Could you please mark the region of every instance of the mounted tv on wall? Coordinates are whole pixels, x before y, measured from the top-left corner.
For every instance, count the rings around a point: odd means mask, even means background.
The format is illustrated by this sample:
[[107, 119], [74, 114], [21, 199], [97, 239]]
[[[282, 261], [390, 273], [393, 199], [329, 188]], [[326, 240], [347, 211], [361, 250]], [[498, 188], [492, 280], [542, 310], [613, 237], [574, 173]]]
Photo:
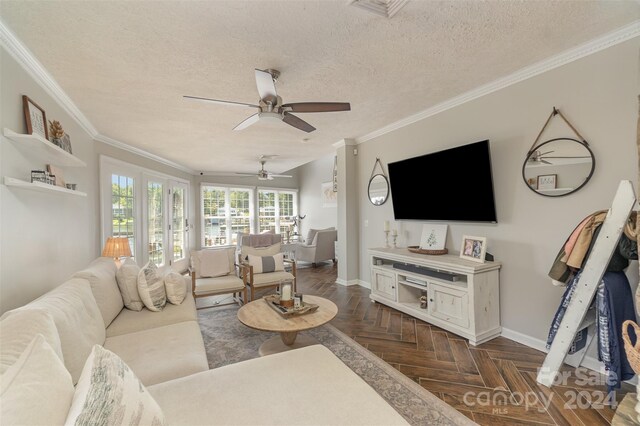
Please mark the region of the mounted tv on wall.
[[396, 220], [419, 220], [481, 222], [497, 223], [493, 185], [489, 140], [481, 141], [388, 164], [392, 204]]

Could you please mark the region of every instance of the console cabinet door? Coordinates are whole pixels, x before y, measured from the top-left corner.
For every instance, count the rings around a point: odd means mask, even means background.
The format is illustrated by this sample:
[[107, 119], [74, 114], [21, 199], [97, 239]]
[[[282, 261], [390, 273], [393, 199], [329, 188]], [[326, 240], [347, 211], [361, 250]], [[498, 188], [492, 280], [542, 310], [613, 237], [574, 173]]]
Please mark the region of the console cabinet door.
[[464, 327], [469, 327], [468, 294], [464, 291], [454, 289], [434, 283], [430, 283], [431, 294], [430, 297], [430, 313], [433, 317]]
[[396, 301], [396, 278], [393, 272], [382, 269], [372, 268], [372, 291], [376, 294], [382, 296], [391, 300]]

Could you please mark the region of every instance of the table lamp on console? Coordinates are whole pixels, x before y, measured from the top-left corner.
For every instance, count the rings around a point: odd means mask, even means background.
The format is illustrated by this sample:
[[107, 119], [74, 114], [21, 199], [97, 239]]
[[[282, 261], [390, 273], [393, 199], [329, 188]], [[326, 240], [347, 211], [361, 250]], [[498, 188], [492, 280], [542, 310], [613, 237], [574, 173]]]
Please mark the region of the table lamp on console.
[[103, 257], [109, 257], [114, 258], [117, 267], [119, 268], [121, 264], [120, 257], [130, 257], [132, 256], [129, 244], [128, 238], [124, 237], [109, 237], [103, 249], [102, 254]]

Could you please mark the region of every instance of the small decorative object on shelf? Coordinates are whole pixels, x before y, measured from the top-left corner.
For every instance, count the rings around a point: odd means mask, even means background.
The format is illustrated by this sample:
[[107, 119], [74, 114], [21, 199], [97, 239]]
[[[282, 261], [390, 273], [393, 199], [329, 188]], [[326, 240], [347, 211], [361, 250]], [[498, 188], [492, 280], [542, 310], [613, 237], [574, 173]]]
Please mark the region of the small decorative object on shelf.
[[398, 233], [396, 228], [395, 227], [392, 231], [393, 244], [393, 248], [397, 248], [397, 241]]
[[70, 137], [66, 132], [62, 138], [62, 144], [61, 148], [63, 149], [70, 154], [74, 154], [72, 153], [72, 149], [70, 141]]
[[425, 295], [421, 296], [419, 300], [420, 300], [420, 308], [422, 309], [426, 309], [427, 307], [427, 296], [423, 296]]
[[47, 171], [52, 175], [56, 177], [55, 182], [54, 184], [61, 187], [65, 187], [65, 181], [64, 179], [62, 170], [59, 168], [50, 164], [47, 164]]
[[72, 190], [76, 190], [77, 186], [77, 184], [75, 183], [66, 183], [66, 188]]
[[431, 251], [442, 251], [445, 247], [448, 224], [424, 224], [422, 230], [420, 245], [420, 249]]
[[385, 247], [388, 248], [390, 247], [388, 239], [390, 230], [389, 220], [385, 220], [384, 223], [385, 242]]
[[45, 171], [43, 170], [32, 170], [31, 173], [31, 183], [35, 182], [48, 183], [46, 177]]
[[22, 96], [23, 102], [23, 107], [28, 135], [29, 134], [37, 134], [48, 140], [48, 133], [46, 116], [45, 111], [29, 98], [25, 95]]
[[62, 139], [65, 133], [59, 121], [55, 120], [53, 121], [49, 121], [49, 135], [51, 139], [51, 142], [57, 146], [62, 148], [63, 143]]
[[280, 305], [286, 307], [290, 307], [294, 306], [294, 302], [292, 297], [293, 289], [293, 282], [290, 280], [283, 280], [280, 285]]
[[410, 252], [415, 253], [429, 255], [443, 255], [448, 253], [448, 249], [446, 248], [445, 248], [441, 250], [428, 250], [422, 249], [418, 246], [408, 246], [407, 248]]

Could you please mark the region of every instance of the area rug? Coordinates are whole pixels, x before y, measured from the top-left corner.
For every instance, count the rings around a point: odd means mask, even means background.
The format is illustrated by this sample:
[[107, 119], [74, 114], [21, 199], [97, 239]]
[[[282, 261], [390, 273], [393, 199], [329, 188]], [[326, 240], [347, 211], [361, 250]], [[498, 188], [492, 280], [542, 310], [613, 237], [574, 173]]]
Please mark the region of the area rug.
[[[366, 382], [412, 425], [460, 425], [475, 424], [466, 417], [371, 353], [352, 339], [331, 325], [327, 324], [318, 328], [300, 333], [312, 336], [331, 351]], [[258, 348], [262, 343], [277, 334], [253, 330], [243, 325], [237, 318], [237, 306], [200, 310], [198, 314], [200, 326], [203, 336], [210, 369], [259, 357]]]

